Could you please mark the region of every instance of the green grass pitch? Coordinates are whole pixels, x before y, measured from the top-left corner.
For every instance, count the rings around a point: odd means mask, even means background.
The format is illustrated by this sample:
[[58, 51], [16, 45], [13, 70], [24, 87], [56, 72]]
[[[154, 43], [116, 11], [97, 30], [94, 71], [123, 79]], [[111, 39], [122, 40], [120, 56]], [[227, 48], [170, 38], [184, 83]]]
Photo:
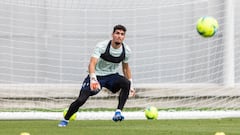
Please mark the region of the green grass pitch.
[[68, 126], [63, 128], [56, 127], [59, 121], [53, 120], [0, 120], [0, 135], [20, 135], [21, 132], [28, 132], [32, 135], [214, 135], [216, 131], [221, 131], [228, 135], [240, 135], [240, 119], [236, 118], [229, 118], [227, 119], [208, 119], [186, 120], [127, 120], [120, 122], [114, 122], [110, 120], [79, 120], [70, 122]]

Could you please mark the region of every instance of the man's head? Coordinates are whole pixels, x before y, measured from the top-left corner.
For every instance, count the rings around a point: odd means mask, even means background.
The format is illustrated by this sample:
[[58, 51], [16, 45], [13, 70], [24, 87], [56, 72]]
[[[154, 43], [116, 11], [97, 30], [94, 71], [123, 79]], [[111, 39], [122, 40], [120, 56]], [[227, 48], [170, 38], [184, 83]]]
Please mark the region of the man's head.
[[113, 42], [117, 45], [123, 44], [122, 43], [125, 37], [125, 32], [127, 31], [125, 27], [122, 25], [117, 25], [115, 26], [114, 26], [112, 35], [113, 41]]
[[124, 34], [127, 30], [126, 27], [122, 25], [121, 25], [117, 24], [119, 25], [114, 26], [113, 30], [113, 34], [116, 30], [120, 30], [124, 31]]

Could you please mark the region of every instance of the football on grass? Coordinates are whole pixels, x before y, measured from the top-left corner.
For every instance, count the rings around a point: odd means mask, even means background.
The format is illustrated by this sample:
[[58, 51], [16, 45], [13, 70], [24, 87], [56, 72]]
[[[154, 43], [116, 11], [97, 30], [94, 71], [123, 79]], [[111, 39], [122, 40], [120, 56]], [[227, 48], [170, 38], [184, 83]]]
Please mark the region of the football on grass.
[[154, 120], [158, 119], [158, 109], [156, 107], [152, 106], [148, 107], [145, 109], [145, 117], [150, 120]]
[[[70, 118], [69, 120], [74, 121], [72, 120], [76, 120], [77, 116], [77, 113], [74, 113]], [[64, 118], [67, 113], [68, 109], [68, 108], [67, 108], [65, 109], [64, 109], [63, 114]]]

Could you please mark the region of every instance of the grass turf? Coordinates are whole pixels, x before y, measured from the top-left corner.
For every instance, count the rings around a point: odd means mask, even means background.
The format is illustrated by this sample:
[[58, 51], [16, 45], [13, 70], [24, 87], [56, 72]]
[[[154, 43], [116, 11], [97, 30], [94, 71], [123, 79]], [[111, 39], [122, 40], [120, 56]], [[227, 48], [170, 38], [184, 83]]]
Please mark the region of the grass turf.
[[214, 135], [218, 131], [225, 132], [226, 135], [240, 135], [240, 119], [234, 118], [230, 118], [228, 119], [211, 119], [189, 120], [126, 120], [122, 122], [115, 122], [108, 120], [79, 120], [70, 122], [68, 126], [63, 128], [56, 127], [59, 121], [51, 120], [1, 120], [0, 123], [1, 130], [0, 131], [0, 135], [20, 135], [21, 132], [28, 132], [32, 135]]

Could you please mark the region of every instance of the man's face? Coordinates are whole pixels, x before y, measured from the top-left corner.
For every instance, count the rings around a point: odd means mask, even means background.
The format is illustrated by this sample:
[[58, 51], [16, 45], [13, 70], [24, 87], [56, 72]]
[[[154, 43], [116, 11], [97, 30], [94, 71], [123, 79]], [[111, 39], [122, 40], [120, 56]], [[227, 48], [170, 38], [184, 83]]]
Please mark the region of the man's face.
[[112, 34], [113, 42], [117, 45], [122, 43], [125, 37], [125, 32], [122, 30], [114, 30], [116, 31]]

